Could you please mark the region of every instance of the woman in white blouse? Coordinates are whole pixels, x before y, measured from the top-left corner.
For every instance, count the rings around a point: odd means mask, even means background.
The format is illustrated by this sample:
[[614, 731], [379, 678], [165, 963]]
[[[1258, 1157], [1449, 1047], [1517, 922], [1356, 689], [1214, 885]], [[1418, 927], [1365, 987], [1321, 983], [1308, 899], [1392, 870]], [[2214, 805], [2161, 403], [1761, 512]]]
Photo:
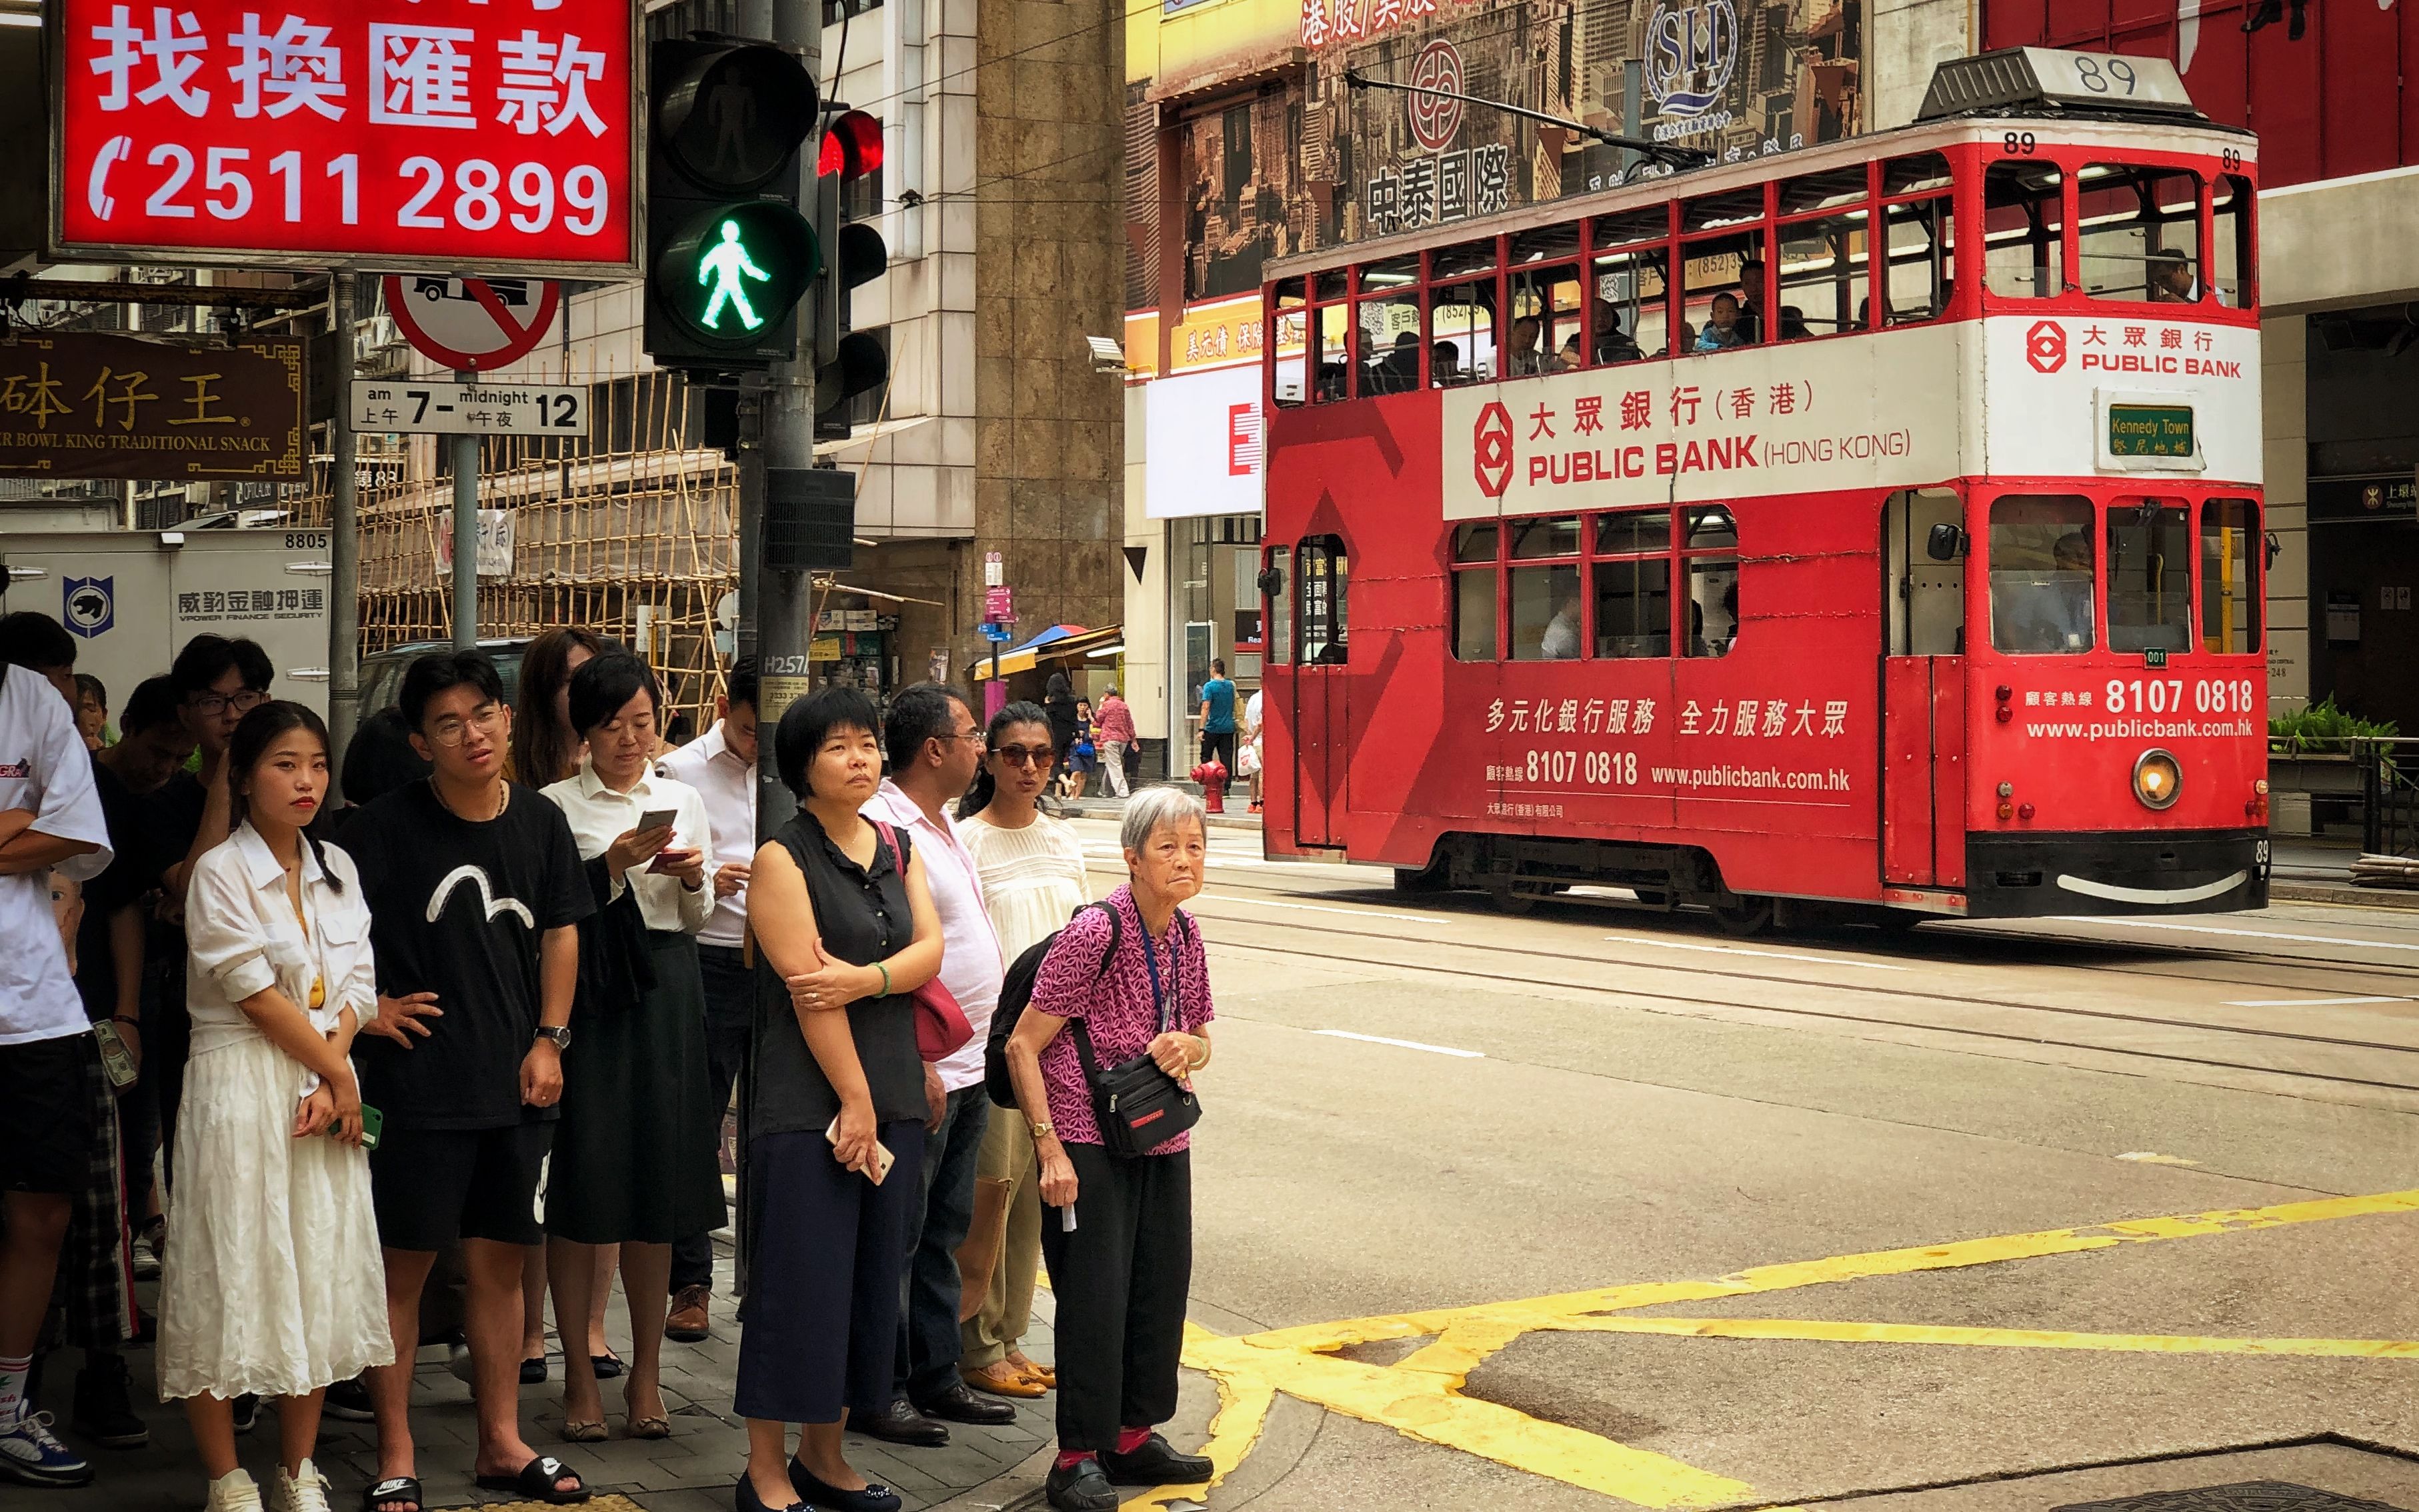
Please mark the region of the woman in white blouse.
[[[597, 1246], [618, 1244], [635, 1350], [624, 1386], [627, 1433], [633, 1438], [666, 1438], [670, 1428], [658, 1384], [672, 1242], [723, 1223], [723, 1200], [716, 1149], [722, 1110], [711, 1106], [702, 987], [694, 936], [714, 912], [709, 822], [699, 793], [651, 770], [660, 715], [660, 687], [647, 664], [625, 653], [609, 652], [584, 662], [571, 679], [568, 711], [588, 749], [576, 775], [543, 790], [566, 813], [601, 911], [582, 925], [579, 986], [563, 1058], [563, 1092], [545, 1197], [549, 1270], [558, 1320], [590, 1316]], [[578, 1443], [607, 1437], [593, 1364], [584, 1352], [566, 1350], [563, 1438]]]
[[369, 914], [350, 858], [304, 834], [328, 789], [328, 737], [318, 716], [300, 704], [277, 701], [254, 709], [236, 729], [227, 750], [235, 830], [193, 866], [185, 901], [192, 1043], [177, 1134], [177, 1188], [163, 1256], [158, 1368], [162, 1397], [183, 1399], [209, 1483], [208, 1512], [259, 1508], [259, 1489], [237, 1462], [231, 1401], [245, 1392], [277, 1398], [282, 1454], [271, 1503], [283, 1512], [327, 1512], [326, 1483], [312, 1460], [325, 1386], [393, 1360], [379, 1245], [363, 1143], [363, 1111], [348, 1052], [359, 1025], [377, 1011]]
[[[1052, 733], [1045, 710], [1027, 702], [1009, 704], [990, 724], [983, 767], [958, 813], [960, 837], [977, 862], [986, 904], [1009, 963], [1059, 929], [1088, 898], [1082, 844], [1071, 825], [1040, 810], [1052, 760]], [[1006, 1208], [1005, 1235], [994, 1255], [972, 1254], [965, 1276], [969, 1303], [980, 1297], [979, 1309], [962, 1322], [961, 1375], [972, 1387], [1003, 1396], [1035, 1397], [1055, 1384], [1055, 1372], [1025, 1355], [1020, 1341], [1029, 1323], [1040, 1254], [1040, 1215], [1036, 1158], [1030, 1128], [1017, 1109], [994, 1107], [978, 1158], [977, 1238], [999, 1231], [994, 1213]]]

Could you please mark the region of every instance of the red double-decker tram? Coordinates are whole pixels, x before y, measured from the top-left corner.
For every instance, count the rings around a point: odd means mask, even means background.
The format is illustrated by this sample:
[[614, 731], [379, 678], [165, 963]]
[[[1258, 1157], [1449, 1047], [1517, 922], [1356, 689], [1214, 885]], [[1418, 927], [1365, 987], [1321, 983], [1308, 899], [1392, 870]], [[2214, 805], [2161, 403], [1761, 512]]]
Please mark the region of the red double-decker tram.
[[1719, 166], [1273, 265], [1269, 285], [1265, 722], [1268, 851], [1391, 863], [1404, 887], [1482, 887], [1508, 908], [1577, 887], [1660, 907], [1708, 906], [1733, 927], [1838, 918], [1843, 904], [1883, 920], [2258, 908], [2268, 887], [2255, 139], [2200, 118], [2163, 62], [2026, 50], [1945, 64], [1917, 126], [1759, 161]]

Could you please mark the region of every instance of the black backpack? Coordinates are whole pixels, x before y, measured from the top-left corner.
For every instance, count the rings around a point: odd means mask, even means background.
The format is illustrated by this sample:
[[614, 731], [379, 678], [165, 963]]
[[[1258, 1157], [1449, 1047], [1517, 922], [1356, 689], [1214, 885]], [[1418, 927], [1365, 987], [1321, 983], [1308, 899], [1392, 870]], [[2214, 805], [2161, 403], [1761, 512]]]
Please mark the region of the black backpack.
[[[1042, 964], [1063, 933], [1063, 927], [1021, 953], [1006, 971], [1001, 993], [992, 1019], [987, 1038], [984, 1086], [993, 1105], [1012, 1110], [1020, 1107], [1006, 1057], [1006, 1046], [1030, 999]], [[1121, 921], [1117, 910], [1106, 903], [1089, 903], [1076, 909], [1069, 921], [1094, 908], [1106, 914], [1110, 924], [1110, 940], [1094, 979], [1104, 976], [1121, 942]]]

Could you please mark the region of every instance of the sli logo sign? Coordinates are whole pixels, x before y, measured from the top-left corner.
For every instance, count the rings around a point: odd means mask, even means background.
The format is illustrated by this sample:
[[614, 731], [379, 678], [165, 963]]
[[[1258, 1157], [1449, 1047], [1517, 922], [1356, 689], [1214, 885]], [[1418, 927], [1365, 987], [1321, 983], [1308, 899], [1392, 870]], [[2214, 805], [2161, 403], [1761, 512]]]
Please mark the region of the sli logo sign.
[[1474, 476], [1483, 494], [1491, 499], [1501, 499], [1506, 490], [1514, 463], [1513, 425], [1505, 408], [1501, 402], [1489, 402], [1480, 412], [1473, 425]]
[[2043, 374], [2057, 374], [2065, 364], [2068, 353], [2068, 338], [2064, 327], [2054, 320], [2042, 319], [2035, 323], [2027, 332], [2026, 350], [2028, 363], [2037, 371]]
[[[1407, 97], [1408, 120], [1413, 135], [1424, 149], [1438, 153], [1449, 147], [1463, 119], [1463, 101], [1432, 94], [1410, 93]], [[1462, 93], [1463, 65], [1456, 48], [1448, 39], [1439, 39], [1426, 44], [1413, 63], [1410, 83], [1417, 88], [1455, 94]]]
[[1694, 118], [1718, 104], [1737, 67], [1742, 33], [1737, 12], [1730, 0], [1658, 0], [1646, 23], [1642, 83], [1665, 117]]
[[86, 638], [96, 638], [110, 629], [114, 622], [114, 578], [81, 579], [70, 577], [64, 579], [63, 622], [70, 631]]

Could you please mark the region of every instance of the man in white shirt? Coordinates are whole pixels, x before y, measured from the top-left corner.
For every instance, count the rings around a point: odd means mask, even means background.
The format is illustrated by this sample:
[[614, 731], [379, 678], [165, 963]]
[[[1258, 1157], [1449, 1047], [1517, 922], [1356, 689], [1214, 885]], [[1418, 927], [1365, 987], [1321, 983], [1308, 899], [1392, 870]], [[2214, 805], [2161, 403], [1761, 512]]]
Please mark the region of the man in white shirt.
[[930, 683], [904, 689], [891, 702], [883, 742], [891, 774], [862, 812], [907, 836], [910, 848], [921, 857], [945, 941], [940, 981], [954, 996], [974, 1030], [967, 1045], [925, 1072], [932, 1114], [925, 1149], [923, 1208], [911, 1242], [892, 1403], [881, 1413], [851, 1412], [849, 1428], [895, 1443], [933, 1447], [948, 1443], [948, 1431], [935, 1418], [978, 1426], [1013, 1422], [1014, 1407], [978, 1396], [959, 1378], [961, 1277], [954, 1255], [972, 1227], [978, 1161], [990, 1109], [982, 1080], [990, 1024], [1002, 989], [1005, 962], [982, 896], [978, 865], [959, 838], [948, 807], [965, 795], [982, 755], [983, 731], [963, 698], [951, 688]]
[[43, 1487], [81, 1486], [92, 1480], [90, 1465], [54, 1438], [24, 1399], [25, 1385], [70, 1212], [71, 1195], [83, 1189], [90, 1149], [98, 1135], [87, 1063], [98, 1054], [53, 908], [50, 872], [78, 883], [102, 871], [113, 857], [88, 752], [75, 728], [74, 640], [56, 621], [26, 611], [0, 618], [0, 939], [8, 940], [13, 968], [0, 975], [0, 1477]]
[[[753, 975], [743, 957], [749, 867], [757, 848], [758, 741], [758, 677], [752, 659], [734, 664], [714, 724], [702, 736], [661, 757], [658, 772], [697, 791], [705, 802], [715, 869], [716, 910], [697, 936], [707, 1015], [707, 1043], [712, 1107], [727, 1111], [737, 1074], [748, 1046], [753, 1007]], [[671, 1265], [671, 1300], [665, 1329], [666, 1336], [679, 1342], [701, 1342], [708, 1336], [714, 1254], [710, 1233], [700, 1233], [674, 1243]]]

